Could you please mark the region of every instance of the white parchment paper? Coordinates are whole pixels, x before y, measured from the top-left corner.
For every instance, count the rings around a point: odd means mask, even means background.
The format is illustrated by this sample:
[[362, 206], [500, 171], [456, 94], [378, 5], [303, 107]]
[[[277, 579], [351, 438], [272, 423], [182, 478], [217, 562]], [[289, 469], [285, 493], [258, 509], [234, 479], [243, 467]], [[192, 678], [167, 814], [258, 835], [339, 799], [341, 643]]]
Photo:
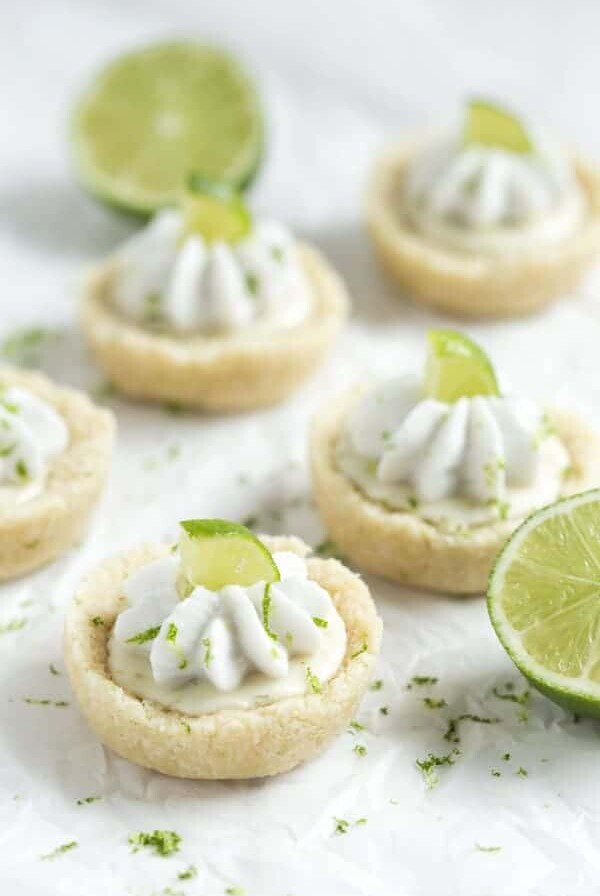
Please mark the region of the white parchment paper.
[[[360, 222], [364, 181], [374, 153], [390, 136], [448, 114], [465, 92], [490, 92], [513, 100], [594, 151], [600, 128], [589, 109], [588, 85], [598, 79], [598, 8], [593, 4], [529, 3], [491, 11], [470, 2], [292, 2], [220, 3], [29, 0], [1, 8], [0, 81], [3, 137], [0, 146], [0, 337], [21, 326], [42, 325], [62, 330], [36, 360], [56, 379], [93, 390], [103, 383], [81, 346], [76, 324], [77, 279], [83, 266], [106, 252], [131, 231], [131, 224], [94, 205], [77, 191], [69, 176], [64, 123], [70, 99], [97, 62], [127, 45], [172, 34], [204, 34], [242, 49], [260, 79], [269, 118], [268, 155], [253, 196], [256, 206], [291, 223], [302, 236], [319, 244], [346, 278], [355, 304], [351, 323], [326, 367], [289, 402], [271, 410], [222, 418], [178, 414], [108, 399], [118, 418], [119, 436], [111, 482], [85, 543], [47, 569], [0, 588], [0, 894], [27, 896], [212, 896], [238, 890], [249, 896], [527, 896], [581, 896], [597, 892], [600, 863], [600, 729], [595, 721], [577, 721], [535, 693], [518, 703], [493, 694], [522, 695], [526, 687], [493, 636], [483, 601], [419, 594], [368, 579], [386, 625], [377, 690], [368, 693], [357, 719], [366, 729], [343, 734], [321, 758], [291, 773], [265, 782], [206, 784], [172, 780], [134, 767], [104, 749], [86, 727], [71, 696], [61, 654], [63, 612], [82, 573], [104, 556], [146, 540], [174, 536], [178, 519], [191, 516], [254, 517], [263, 531], [297, 533], [315, 545], [324, 537], [310, 499], [305, 450], [308, 418], [327, 396], [368, 374], [390, 374], [422, 363], [424, 329], [449, 322], [401, 301], [375, 266]], [[532, 319], [468, 327], [489, 350], [506, 377], [532, 396], [582, 408], [600, 424], [600, 306], [592, 279], [577, 296]], [[181, 850], [168, 859], [130, 850], [131, 832], [172, 828], [182, 837]], [[438, 785], [430, 790], [414, 761], [454, 750], [453, 765], [440, 768]], [[498, 721], [458, 723], [458, 743], [444, 738], [450, 719], [466, 714]], [[436, 677], [436, 685], [406, 688], [412, 676]], [[78, 845], [52, 859], [40, 858], [72, 840]], [[192, 863], [199, 873], [192, 879], [177, 878]], [[336, 818], [348, 821], [347, 833], [336, 833]], [[430, 709], [426, 696], [446, 705]]]

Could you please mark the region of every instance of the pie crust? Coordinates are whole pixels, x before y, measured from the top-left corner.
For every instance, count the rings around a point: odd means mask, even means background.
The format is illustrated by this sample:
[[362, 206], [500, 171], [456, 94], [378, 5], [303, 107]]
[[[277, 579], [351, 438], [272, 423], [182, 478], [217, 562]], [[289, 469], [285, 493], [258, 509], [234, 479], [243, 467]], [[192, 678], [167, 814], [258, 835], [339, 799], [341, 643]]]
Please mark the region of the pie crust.
[[[107, 561], [85, 578], [67, 614], [64, 639], [65, 659], [71, 683], [87, 721], [103, 743], [122, 756], [138, 764], [172, 776], [202, 779], [228, 779], [261, 777], [284, 772], [319, 753], [351, 721], [371, 678], [381, 639], [381, 623], [365, 583], [336, 560], [308, 559], [309, 576], [326, 588], [344, 622], [347, 634], [347, 648], [343, 663], [332, 679], [323, 684], [322, 692], [290, 697], [248, 710], [229, 709], [193, 717], [134, 696], [111, 680], [107, 664], [107, 645], [114, 620], [126, 603], [120, 585], [135, 569], [169, 552], [167, 544], [144, 547]], [[289, 550], [305, 556], [309, 549], [298, 538], [263, 538], [270, 551]]]
[[403, 290], [417, 301], [457, 315], [476, 317], [496, 317], [528, 314], [575, 289], [584, 272], [600, 254], [600, 172], [578, 158], [573, 159], [575, 172], [588, 204], [588, 215], [576, 233], [559, 243], [523, 253], [494, 257], [456, 252], [437, 245], [422, 236], [401, 219], [399, 191], [410, 161], [422, 144], [422, 140], [399, 143], [377, 162], [369, 187], [367, 199], [367, 224], [376, 251], [384, 267]]
[[88, 520], [101, 492], [108, 472], [113, 446], [115, 425], [112, 413], [94, 405], [86, 395], [71, 388], [56, 385], [41, 374], [4, 367], [0, 371], [0, 385], [24, 387], [54, 407], [67, 424], [70, 440], [66, 450], [48, 461], [46, 482], [40, 494], [0, 514], [0, 580], [23, 574], [47, 563], [82, 540]]
[[252, 327], [230, 336], [191, 336], [187, 338], [153, 333], [116, 313], [106, 301], [115, 272], [114, 261], [107, 261], [92, 271], [85, 285], [81, 319], [84, 334], [99, 365], [118, 390], [132, 398], [175, 403], [208, 410], [231, 411], [249, 409], [277, 403], [299, 386], [321, 362], [341, 328], [347, 315], [349, 302], [344, 282], [319, 252], [306, 244], [299, 244], [297, 250], [313, 292], [313, 306], [306, 320], [289, 329], [267, 331]]
[[[335, 446], [347, 415], [359, 392], [352, 390], [320, 412], [313, 422], [310, 440], [311, 466], [315, 499], [326, 528], [342, 555], [362, 569], [405, 585], [456, 594], [482, 593], [486, 590], [488, 577], [496, 555], [520, 521], [509, 520], [472, 528], [467, 536], [449, 534], [411, 513], [386, 509], [383, 505], [367, 497], [336, 467]], [[549, 415], [570, 456], [571, 472], [565, 480], [562, 496], [574, 494], [600, 485], [600, 436], [578, 417], [570, 412], [551, 410]]]

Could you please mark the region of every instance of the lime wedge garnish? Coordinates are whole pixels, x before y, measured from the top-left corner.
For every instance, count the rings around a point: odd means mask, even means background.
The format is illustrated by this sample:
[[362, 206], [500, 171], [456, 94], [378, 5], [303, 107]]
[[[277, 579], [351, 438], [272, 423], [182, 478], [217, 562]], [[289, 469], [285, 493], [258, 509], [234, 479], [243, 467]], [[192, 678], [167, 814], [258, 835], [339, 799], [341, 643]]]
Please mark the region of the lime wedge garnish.
[[228, 242], [236, 242], [249, 234], [252, 228], [252, 217], [239, 192], [229, 185], [221, 181], [212, 181], [200, 175], [191, 175], [188, 179], [187, 189], [183, 196], [182, 203], [184, 231], [186, 235], [197, 234], [203, 237], [206, 242], [221, 240]]
[[533, 144], [527, 132], [519, 119], [507, 110], [491, 102], [474, 98], [467, 104], [466, 117], [464, 127], [463, 138], [465, 145], [481, 145], [500, 148], [515, 153], [530, 153], [533, 149]]
[[536, 687], [556, 702], [576, 712], [600, 717], [600, 488], [562, 500], [533, 514], [512, 536], [498, 558], [490, 579], [488, 601], [490, 617], [497, 635], [514, 662]]
[[234, 584], [248, 586], [260, 581], [271, 582], [280, 580], [280, 574], [271, 554], [260, 540], [249, 530], [241, 524], [215, 519], [199, 519], [180, 522], [182, 530], [179, 543], [182, 572], [189, 582], [215, 591], [225, 586]]
[[74, 111], [72, 126], [74, 158], [79, 179], [86, 188], [100, 199], [131, 211], [149, 214], [162, 207], [176, 202], [189, 174], [197, 170], [210, 178], [225, 181], [239, 188], [248, 184], [258, 168], [262, 149], [262, 117], [255, 89], [234, 60], [221, 50], [193, 43], [176, 42], [147, 47], [119, 57], [98, 74], [79, 101]]
[[453, 402], [463, 397], [479, 395], [498, 395], [499, 391], [493, 367], [484, 351], [468, 337], [458, 332], [449, 330], [431, 330], [427, 332], [428, 350], [425, 373], [425, 395], [443, 402]]

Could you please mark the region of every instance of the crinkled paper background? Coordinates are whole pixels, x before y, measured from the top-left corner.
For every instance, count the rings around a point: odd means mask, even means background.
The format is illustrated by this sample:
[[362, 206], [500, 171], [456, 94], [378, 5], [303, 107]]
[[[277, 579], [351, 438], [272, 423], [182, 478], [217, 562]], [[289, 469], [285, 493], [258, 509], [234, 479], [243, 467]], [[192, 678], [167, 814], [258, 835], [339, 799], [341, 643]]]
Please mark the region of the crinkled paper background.
[[[389, 136], [450, 116], [462, 96], [473, 91], [507, 98], [600, 158], [598, 106], [600, 9], [594, 2], [509, 2], [491, 7], [474, 1], [315, 0], [220, 0], [212, 3], [148, 0], [3, 0], [0, 32], [0, 336], [28, 324], [61, 328], [62, 337], [42, 351], [40, 364], [60, 380], [95, 390], [103, 382], [82, 349], [76, 326], [77, 281], [83, 266], [112, 248], [132, 226], [81, 196], [69, 176], [64, 122], [71, 98], [101, 59], [133, 43], [174, 34], [199, 34], [228, 43], [243, 53], [260, 80], [269, 116], [268, 156], [253, 198], [258, 206], [290, 222], [304, 237], [318, 242], [347, 279], [355, 303], [352, 322], [324, 370], [285, 406], [230, 418], [178, 416], [109, 399], [119, 422], [119, 440], [110, 484], [85, 545], [44, 571], [0, 588], [0, 638], [0, 891], [3, 896], [158, 896], [216, 896], [236, 887], [249, 896], [559, 896], [597, 893], [600, 864], [600, 730], [596, 722], [577, 721], [534, 693], [523, 704], [494, 697], [493, 689], [520, 695], [526, 687], [495, 640], [481, 599], [452, 600], [404, 591], [370, 578], [385, 624], [380, 690], [369, 692], [358, 717], [366, 730], [343, 734], [322, 758], [275, 780], [237, 784], [179, 782], [138, 769], [104, 750], [84, 725], [76, 706], [33, 705], [24, 699], [72, 700], [61, 656], [62, 615], [80, 575], [102, 557], [143, 540], [173, 536], [177, 520], [185, 516], [256, 517], [263, 532], [296, 532], [315, 545], [324, 538], [310, 501], [305, 452], [307, 420], [325, 396], [370, 373], [391, 373], [421, 362], [424, 330], [443, 320], [399, 301], [373, 263], [360, 221], [363, 186], [372, 156]], [[600, 422], [600, 301], [591, 279], [576, 297], [533, 319], [470, 327], [509, 378], [535, 396], [581, 406]], [[428, 790], [414, 760], [453, 748], [444, 737], [449, 719], [465, 713], [500, 719], [492, 724], [461, 722], [456, 764], [440, 769], [438, 786]], [[182, 837], [181, 852], [166, 859], [129, 851], [130, 832], [174, 828]], [[406, 683], [415, 674], [439, 677], [435, 687], [406, 689]], [[79, 846], [46, 862], [39, 857], [73, 839]], [[349, 821], [347, 834], [335, 834], [334, 816]], [[199, 871], [192, 881], [177, 878], [192, 863]], [[447, 701], [439, 710], [424, 705], [426, 696]], [[352, 751], [356, 742], [368, 748], [363, 758]], [[78, 806], [91, 794], [103, 800]]]

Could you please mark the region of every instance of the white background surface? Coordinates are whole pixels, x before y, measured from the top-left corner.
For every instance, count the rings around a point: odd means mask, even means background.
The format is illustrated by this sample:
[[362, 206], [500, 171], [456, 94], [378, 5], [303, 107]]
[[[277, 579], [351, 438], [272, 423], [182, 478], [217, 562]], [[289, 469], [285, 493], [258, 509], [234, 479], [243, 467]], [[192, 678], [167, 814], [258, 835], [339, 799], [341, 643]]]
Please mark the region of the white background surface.
[[[261, 82], [269, 119], [269, 154], [253, 200], [322, 246], [347, 279], [355, 303], [352, 323], [326, 368], [284, 407], [226, 419], [179, 416], [111, 401], [121, 427], [112, 480], [86, 545], [46, 570], [0, 589], [0, 623], [25, 618], [24, 629], [0, 635], [0, 891], [3, 896], [148, 896], [173, 891], [216, 896], [235, 885], [251, 896], [428, 896], [442, 892], [464, 896], [581, 896], [597, 892], [600, 829], [599, 728], [595, 722], [575, 722], [540, 696], [532, 695], [528, 721], [519, 721], [518, 706], [493, 698], [493, 686], [524, 686], [491, 633], [483, 602], [416, 595], [370, 580], [385, 622], [381, 691], [369, 694], [358, 717], [370, 729], [357, 737], [345, 733], [321, 759], [273, 781], [213, 785], [175, 781], [137, 769], [101, 748], [75, 708], [36, 707], [23, 702], [23, 697], [71, 699], [61, 656], [62, 614], [80, 574], [102, 556], [145, 539], [173, 535], [179, 517], [259, 515], [263, 530], [296, 532], [315, 544], [322, 536], [310, 502], [305, 470], [305, 431], [311, 413], [324, 396], [371, 371], [392, 372], [420, 362], [424, 330], [442, 320], [399, 301], [374, 266], [361, 228], [361, 195], [372, 156], [389, 136], [453, 115], [461, 98], [472, 91], [506, 98], [600, 160], [600, 117], [598, 113], [600, 6], [595, 3], [371, 0], [216, 2], [0, 0], [0, 334], [27, 323], [66, 327], [65, 337], [44, 357], [44, 366], [59, 379], [89, 388], [102, 381], [83, 353], [75, 324], [76, 282], [83, 265], [113, 248], [129, 227], [81, 195], [70, 180], [64, 122], [73, 95], [100, 60], [137, 42], [178, 34], [218, 39], [241, 51]], [[600, 301], [591, 281], [576, 298], [528, 321], [472, 326], [506, 376], [532, 395], [584, 406], [600, 425]], [[460, 758], [427, 792], [414, 759], [449, 750], [443, 735], [449, 717], [468, 711], [502, 719], [495, 725], [463, 724]], [[183, 837], [182, 852], [167, 860], [129, 851], [130, 832], [173, 828]], [[415, 673], [440, 676], [430, 694], [446, 698], [449, 707], [431, 711], [405, 683]], [[369, 821], [335, 837], [332, 816]], [[74, 838], [78, 848], [50, 862], [39, 856]], [[199, 877], [180, 883], [176, 874], [194, 862]], [[81, 807], [76, 800], [94, 793], [104, 801]], [[369, 749], [364, 759], [351, 752], [357, 739]], [[475, 845], [503, 847], [484, 853]]]

